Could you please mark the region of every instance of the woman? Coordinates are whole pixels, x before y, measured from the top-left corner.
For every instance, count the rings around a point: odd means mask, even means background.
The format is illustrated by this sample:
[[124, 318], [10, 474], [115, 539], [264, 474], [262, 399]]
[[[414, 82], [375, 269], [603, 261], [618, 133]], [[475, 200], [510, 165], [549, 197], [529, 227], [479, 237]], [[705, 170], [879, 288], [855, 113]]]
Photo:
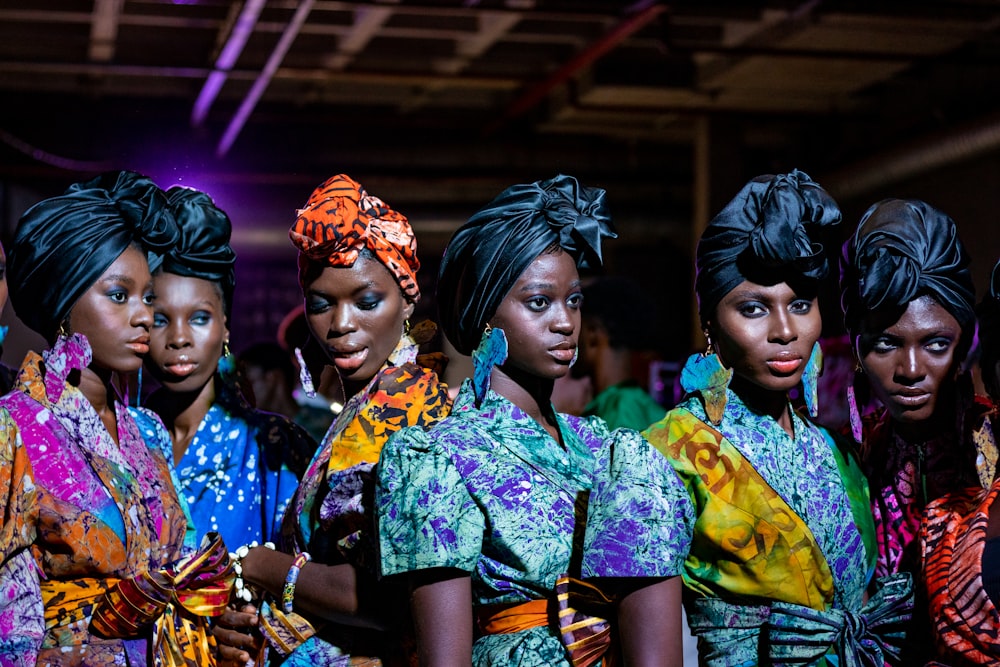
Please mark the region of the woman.
[[0, 399], [0, 450], [5, 461], [0, 497], [5, 503], [0, 553], [3, 557], [0, 644], [5, 664], [106, 665], [146, 665], [169, 660], [211, 664], [211, 643], [205, 616], [222, 613], [232, 583], [226, 546], [214, 535], [201, 552], [183, 560], [188, 521], [159, 447], [170, 438], [161, 425], [154, 434], [160, 441], [144, 441], [132, 417], [118, 396], [112, 377], [137, 372], [149, 347], [153, 293], [149, 264], [178, 240], [178, 230], [163, 193], [151, 181], [132, 172], [113, 172], [70, 187], [64, 194], [35, 204], [20, 218], [9, 259], [10, 297], [21, 320], [52, 343], [42, 356], [30, 352], [22, 365], [14, 391]]
[[[556, 413], [550, 401], [554, 381], [567, 373], [576, 356], [582, 298], [578, 267], [600, 267], [602, 238], [613, 237], [602, 190], [583, 187], [569, 175], [508, 188], [458, 230], [448, 245], [440, 271], [438, 295], [446, 335], [459, 352], [474, 356], [474, 378], [463, 383], [450, 416], [429, 430], [409, 428], [392, 437], [380, 460], [377, 495], [383, 575], [409, 574], [421, 665], [569, 665], [584, 653], [588, 665], [601, 658], [614, 615], [624, 654], [631, 665], [678, 665], [681, 657], [679, 568], [688, 547], [690, 506], [676, 477], [634, 430], [610, 431], [600, 418], [581, 419]], [[603, 620], [572, 611], [579, 590], [608, 603]], [[559, 626], [548, 622], [557, 605], [565, 608]]]
[[[419, 365], [416, 342], [407, 334], [408, 320], [418, 299], [416, 241], [407, 219], [345, 175], [331, 177], [312, 193], [289, 233], [299, 252], [299, 276], [309, 328], [339, 373], [349, 400], [331, 427], [293, 497], [282, 523], [280, 551], [260, 547], [247, 549], [240, 562], [245, 583], [266, 590], [258, 624], [273, 651], [285, 657], [283, 665], [406, 664], [396, 613], [404, 604], [398, 592], [378, 582], [372, 494], [372, 470], [389, 435], [406, 425], [427, 426], [444, 417], [450, 407], [446, 388], [433, 372]], [[220, 633], [231, 647], [246, 648], [244, 637]], [[224, 656], [246, 659], [250, 654], [225, 651]]]
[[[951, 492], [929, 502], [924, 515], [920, 535], [923, 581], [934, 638], [936, 656], [945, 664], [960, 667], [971, 665], [997, 664], [1000, 660], [1000, 644], [998, 640], [1000, 597], [1000, 512], [995, 501], [1000, 490], [1000, 479], [995, 479], [985, 488], [978, 484], [962, 490]], [[983, 412], [981, 420], [971, 428], [972, 441], [982, 452], [996, 447], [993, 430], [1000, 396], [1000, 262], [993, 269], [989, 292], [977, 309], [979, 321], [980, 363], [983, 381], [993, 405]]]
[[959, 371], [975, 332], [974, 293], [967, 256], [951, 218], [923, 202], [889, 199], [871, 206], [844, 247], [841, 288], [845, 322], [863, 377], [855, 380], [855, 386], [865, 392], [868, 388], [885, 408], [862, 423], [858, 416], [856, 399], [851, 407], [855, 436], [861, 443], [862, 464], [870, 483], [878, 546], [878, 576], [904, 571], [915, 573], [919, 562], [917, 537], [925, 504], [947, 492], [981, 484], [989, 486], [996, 459], [979, 461], [982, 477], [977, 472], [977, 452], [969, 430], [981, 420], [982, 407], [973, 402], [971, 380]]
[[[163, 452], [179, 478], [178, 493], [188, 501], [199, 536], [211, 531], [219, 532], [230, 547], [273, 539], [287, 503], [317, 445], [300, 427], [277, 415], [253, 411], [238, 390], [233, 357], [228, 351], [229, 336], [228, 319], [233, 299], [235, 254], [229, 244], [231, 225], [227, 215], [204, 193], [190, 188], [174, 187], [167, 192], [168, 202], [181, 231], [181, 240], [168, 251], [154, 277], [155, 302], [147, 368], [162, 387], [150, 396], [146, 406], [162, 419], [171, 435], [172, 446]], [[144, 430], [156, 426], [156, 418], [145, 412], [136, 420]]]
[[845, 444], [792, 407], [788, 393], [802, 389], [811, 417], [816, 414], [815, 391], [821, 356], [817, 343], [822, 327], [816, 296], [829, 267], [820, 240], [824, 231], [842, 219], [835, 201], [803, 172], [793, 173], [755, 178], [709, 223], [698, 245], [696, 287], [702, 324], [710, 344], [707, 352], [689, 357], [680, 377], [687, 398], [644, 433], [676, 469], [696, 506], [693, 546], [684, 567], [685, 607], [703, 664], [724, 666], [784, 663], [815, 664], [881, 664], [899, 651], [889, 640], [897, 616], [908, 618], [911, 583], [906, 577], [890, 582], [865, 603], [874, 565], [875, 545], [865, 481]]

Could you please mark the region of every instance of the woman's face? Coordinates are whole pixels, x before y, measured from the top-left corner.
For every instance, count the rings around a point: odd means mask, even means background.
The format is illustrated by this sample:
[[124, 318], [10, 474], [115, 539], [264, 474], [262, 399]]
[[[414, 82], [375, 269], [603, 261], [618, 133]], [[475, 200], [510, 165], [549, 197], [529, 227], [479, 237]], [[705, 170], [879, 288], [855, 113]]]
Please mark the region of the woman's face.
[[521, 275], [501, 303], [489, 324], [504, 329], [508, 342], [508, 357], [504, 367], [512, 367], [531, 375], [553, 380], [563, 376], [568, 372], [576, 350], [581, 321], [582, 294], [578, 271], [571, 255], [563, 251], [541, 254]]
[[125, 373], [137, 371], [149, 349], [152, 318], [153, 284], [145, 255], [136, 248], [130, 246], [114, 261], [97, 281], [81, 296], [71, 309], [68, 319], [70, 332], [86, 335], [92, 350], [92, 366], [97, 369]]
[[201, 278], [183, 276], [161, 271], [154, 278], [155, 293], [153, 323], [150, 335], [152, 344], [146, 366], [167, 390], [179, 392], [191, 392], [201, 390], [213, 377], [225, 342], [229, 338], [221, 290], [215, 283]]
[[710, 330], [715, 348], [725, 365], [746, 381], [767, 391], [786, 392], [798, 385], [814, 345], [820, 336], [822, 325], [820, 313], [815, 298], [802, 298], [786, 283], [766, 286], [744, 281], [725, 296], [716, 308], [715, 321], [711, 323]]
[[312, 334], [322, 347], [344, 380], [351, 383], [365, 383], [373, 377], [383, 365], [400, 340], [404, 321], [412, 315], [414, 304], [407, 303], [395, 279], [379, 261], [362, 255], [349, 267], [327, 267], [304, 289], [306, 318]]
[[955, 378], [958, 361], [954, 355], [962, 333], [959, 323], [949, 312], [930, 296], [922, 296], [910, 302], [902, 315], [894, 322], [886, 322], [887, 316], [875, 313], [866, 321], [858, 343], [861, 364], [869, 380], [875, 395], [886, 408], [893, 420], [901, 422], [919, 422], [929, 419], [934, 413], [943, 388]]

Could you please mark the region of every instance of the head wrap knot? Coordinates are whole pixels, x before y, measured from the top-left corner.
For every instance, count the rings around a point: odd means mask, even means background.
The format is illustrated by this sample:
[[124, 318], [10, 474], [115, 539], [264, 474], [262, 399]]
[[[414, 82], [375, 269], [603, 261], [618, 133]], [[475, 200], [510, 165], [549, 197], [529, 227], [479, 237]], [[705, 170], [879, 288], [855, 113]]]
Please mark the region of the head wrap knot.
[[476, 345], [487, 322], [495, 313], [500, 303], [527, 267], [548, 248], [557, 245], [570, 254], [579, 268], [596, 268], [602, 266], [602, 239], [616, 237], [607, 208], [604, 189], [584, 187], [572, 176], [559, 175], [551, 179], [509, 187], [473, 216], [453, 236], [442, 259], [437, 293], [443, 329], [447, 337], [460, 353], [469, 354]]
[[822, 245], [816, 240], [822, 229], [840, 223], [841, 214], [836, 202], [806, 174], [797, 169], [788, 174], [765, 175], [752, 179], [728, 205], [709, 222], [698, 245], [696, 260], [697, 268], [696, 289], [703, 319], [709, 319], [723, 297], [746, 279], [768, 285], [791, 281], [820, 281], [828, 274], [828, 261]]
[[416, 240], [407, 218], [392, 209], [380, 199], [367, 193], [361, 185], [343, 173], [327, 180], [312, 193], [289, 232], [292, 242], [300, 251], [300, 283], [304, 282], [304, 271], [310, 261], [334, 267], [352, 267], [362, 249], [368, 249], [381, 261], [395, 278], [408, 301], [416, 302], [420, 295], [416, 280], [416, 274], [420, 266], [416, 253]]
[[865, 314], [870, 311], [885, 308], [905, 309], [909, 302], [925, 294], [932, 295], [966, 330], [974, 322], [974, 289], [969, 268], [970, 259], [959, 239], [956, 225], [950, 217], [922, 201], [887, 199], [873, 205], [864, 214], [855, 233], [843, 247], [841, 287], [846, 326], [853, 338], [859, 334]]
[[178, 241], [179, 229], [168, 207], [165, 194], [149, 179], [133, 172], [118, 171], [103, 174], [89, 181], [71, 185], [63, 195], [43, 200], [27, 210], [19, 221], [8, 259], [8, 274], [11, 301], [18, 315], [26, 325], [44, 336], [52, 336], [78, 300], [131, 244], [137, 243], [145, 253], [151, 270], [159, 267], [160, 255]]
[[226, 213], [217, 207], [209, 195], [193, 188], [174, 186], [167, 191], [168, 202], [181, 231], [180, 239], [163, 258], [162, 270], [176, 275], [199, 278], [219, 284], [223, 292], [225, 313], [230, 314], [235, 283], [235, 265], [236, 255], [230, 244], [232, 228], [230, 220]]

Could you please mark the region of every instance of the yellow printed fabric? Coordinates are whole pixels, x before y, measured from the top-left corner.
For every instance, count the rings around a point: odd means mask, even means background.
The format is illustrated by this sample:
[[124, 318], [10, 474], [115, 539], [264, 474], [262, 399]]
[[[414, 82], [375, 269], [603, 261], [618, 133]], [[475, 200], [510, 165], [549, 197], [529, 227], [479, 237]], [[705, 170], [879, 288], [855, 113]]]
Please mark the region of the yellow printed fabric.
[[669, 459], [691, 495], [697, 515], [691, 549], [684, 570], [684, 584], [701, 595], [714, 597], [735, 595], [797, 604], [817, 609], [825, 609], [834, 598], [834, 581], [824, 556], [805, 523], [769, 485], [735, 447], [718, 432], [687, 411], [675, 410], [645, 433], [647, 439]]

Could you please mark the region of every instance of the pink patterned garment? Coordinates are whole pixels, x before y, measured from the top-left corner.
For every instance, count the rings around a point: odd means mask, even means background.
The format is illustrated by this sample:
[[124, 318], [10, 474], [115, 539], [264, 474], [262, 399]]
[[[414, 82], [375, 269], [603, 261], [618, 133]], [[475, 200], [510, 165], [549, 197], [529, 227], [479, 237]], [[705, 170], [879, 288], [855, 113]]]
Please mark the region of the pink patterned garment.
[[894, 432], [887, 412], [866, 421], [864, 443], [862, 454], [865, 470], [869, 480], [879, 553], [875, 575], [879, 577], [902, 571], [916, 572], [919, 565], [919, 546], [917, 542], [924, 510], [928, 502], [950, 492], [980, 484], [976, 468], [976, 450], [972, 445], [960, 446], [956, 441], [969, 442], [966, 438], [957, 438], [954, 432], [920, 443], [908, 442]]

